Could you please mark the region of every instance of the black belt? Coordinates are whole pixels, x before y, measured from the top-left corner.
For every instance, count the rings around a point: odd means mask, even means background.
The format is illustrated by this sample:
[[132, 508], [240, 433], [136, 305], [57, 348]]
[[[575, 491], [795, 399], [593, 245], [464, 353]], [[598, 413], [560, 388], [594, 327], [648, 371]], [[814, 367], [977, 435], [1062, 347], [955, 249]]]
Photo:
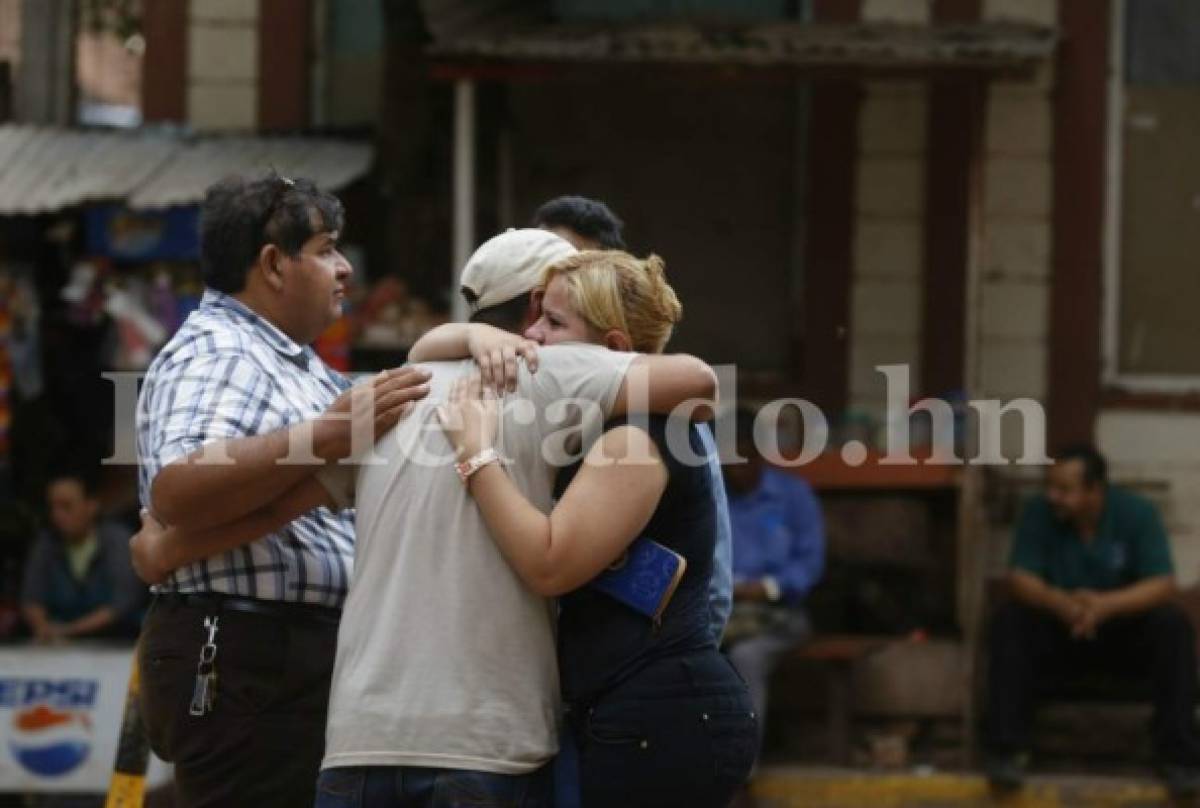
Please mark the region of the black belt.
[[269, 617], [274, 619], [292, 621], [314, 621], [335, 626], [340, 622], [341, 609], [314, 604], [285, 602], [240, 597], [214, 593], [192, 593], [162, 592], [155, 595], [155, 604], [188, 607], [218, 612], [237, 612]]

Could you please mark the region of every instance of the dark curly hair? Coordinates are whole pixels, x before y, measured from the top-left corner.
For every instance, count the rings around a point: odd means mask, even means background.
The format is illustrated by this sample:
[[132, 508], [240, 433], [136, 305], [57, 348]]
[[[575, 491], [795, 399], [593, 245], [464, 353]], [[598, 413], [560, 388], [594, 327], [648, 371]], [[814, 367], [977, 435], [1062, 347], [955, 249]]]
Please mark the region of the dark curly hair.
[[259, 178], [228, 177], [208, 187], [201, 211], [201, 263], [206, 286], [232, 295], [244, 289], [249, 271], [264, 245], [272, 243], [289, 256], [296, 256], [306, 241], [319, 233], [340, 231], [344, 224], [344, 212], [341, 202], [306, 179], [289, 179], [274, 173]]
[[622, 236], [623, 222], [602, 202], [584, 197], [567, 195], [553, 199], [543, 204], [534, 214], [533, 223], [534, 227], [564, 227], [598, 243], [604, 249], [625, 249], [625, 243]]

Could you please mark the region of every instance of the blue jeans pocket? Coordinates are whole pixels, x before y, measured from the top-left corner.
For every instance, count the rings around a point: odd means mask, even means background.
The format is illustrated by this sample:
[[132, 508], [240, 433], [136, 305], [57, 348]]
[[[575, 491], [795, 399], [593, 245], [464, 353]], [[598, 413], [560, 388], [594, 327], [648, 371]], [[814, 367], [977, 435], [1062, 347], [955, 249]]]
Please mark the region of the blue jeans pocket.
[[758, 717], [749, 709], [732, 711], [710, 711], [702, 713], [701, 720], [709, 736], [714, 768], [713, 774], [718, 782], [740, 784], [747, 781], [758, 753]]
[[322, 769], [318, 778], [315, 808], [361, 808], [366, 778], [366, 774], [362, 769], [353, 767]]
[[433, 804], [438, 808], [545, 808], [550, 805], [551, 783], [549, 769], [544, 769], [525, 775], [504, 775], [484, 772], [461, 770], [445, 770], [437, 774]]
[[625, 745], [642, 746], [647, 740], [646, 728], [640, 719], [630, 712], [627, 706], [614, 709], [611, 705], [600, 705], [590, 710], [583, 720], [583, 725], [587, 741], [608, 746], [618, 746]]

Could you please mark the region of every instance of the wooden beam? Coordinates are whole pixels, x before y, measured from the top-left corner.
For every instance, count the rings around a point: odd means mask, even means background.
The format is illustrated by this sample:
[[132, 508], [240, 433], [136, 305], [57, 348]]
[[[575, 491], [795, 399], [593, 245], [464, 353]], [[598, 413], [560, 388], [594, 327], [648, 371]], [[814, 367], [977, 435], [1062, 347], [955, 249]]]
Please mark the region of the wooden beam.
[[[839, 417], [846, 407], [849, 383], [849, 346], [856, 175], [858, 159], [858, 126], [861, 89], [859, 82], [833, 81], [813, 84], [811, 96], [808, 161], [807, 224], [802, 311], [802, 340], [799, 375], [803, 396], [821, 408], [831, 420]], [[860, 10], [858, 0], [814, 0], [813, 16], [817, 22], [853, 22], [859, 19]]]
[[[971, 165], [981, 147], [981, 120], [984, 107], [984, 88], [977, 82], [940, 78], [930, 81], [926, 139], [924, 244], [925, 268], [923, 283], [923, 321], [921, 345], [921, 393], [928, 396], [944, 396], [947, 392], [965, 389], [966, 326], [965, 307], [970, 219], [970, 191]], [[934, 24], [978, 22], [981, 0], [936, 0], [932, 9]]]
[[310, 80], [309, 59], [311, 48], [312, 13], [311, 0], [260, 0], [259, 29], [259, 67], [258, 126], [263, 131], [303, 129], [309, 125]]
[[861, 0], [813, 0], [812, 7], [812, 18], [814, 22], [823, 23], [855, 23], [861, 20]]
[[184, 122], [187, 117], [188, 2], [145, 2], [143, 9], [142, 28], [146, 43], [142, 73], [142, 111], [146, 122]]
[[936, 24], [962, 24], [978, 22], [981, 17], [982, 0], [933, 0], [931, 11], [932, 20]]
[[1059, 21], [1062, 38], [1057, 60], [1054, 118], [1053, 224], [1053, 277], [1050, 304], [1048, 382], [1048, 435], [1051, 448], [1078, 441], [1092, 441], [1101, 394], [1101, 289], [1103, 265], [1103, 232], [1106, 188], [1105, 177], [1108, 59], [1110, 0], [1060, 0]]

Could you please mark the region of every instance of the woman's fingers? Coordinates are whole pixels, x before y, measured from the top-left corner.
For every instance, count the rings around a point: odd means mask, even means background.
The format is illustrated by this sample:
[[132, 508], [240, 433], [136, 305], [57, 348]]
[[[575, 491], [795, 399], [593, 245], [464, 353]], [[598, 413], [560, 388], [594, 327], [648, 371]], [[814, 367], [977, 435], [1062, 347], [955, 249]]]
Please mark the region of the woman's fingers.
[[486, 379], [490, 379], [493, 371], [493, 356], [494, 352], [490, 351], [484, 351], [477, 358], [477, 362], [481, 376]]
[[536, 373], [538, 365], [538, 351], [539, 347], [538, 343], [532, 340], [523, 340], [519, 348], [518, 353], [524, 358], [530, 373]]
[[499, 389], [505, 384], [506, 369], [505, 364], [505, 357], [506, 349], [502, 346], [494, 349], [491, 356], [491, 373], [490, 377], [486, 377], [481, 380], [482, 386], [490, 386]]
[[504, 348], [503, 353], [503, 365], [504, 371], [502, 385], [498, 385], [497, 389], [501, 391], [514, 392], [517, 388], [517, 383], [519, 370], [518, 357], [518, 345], [509, 345]]

